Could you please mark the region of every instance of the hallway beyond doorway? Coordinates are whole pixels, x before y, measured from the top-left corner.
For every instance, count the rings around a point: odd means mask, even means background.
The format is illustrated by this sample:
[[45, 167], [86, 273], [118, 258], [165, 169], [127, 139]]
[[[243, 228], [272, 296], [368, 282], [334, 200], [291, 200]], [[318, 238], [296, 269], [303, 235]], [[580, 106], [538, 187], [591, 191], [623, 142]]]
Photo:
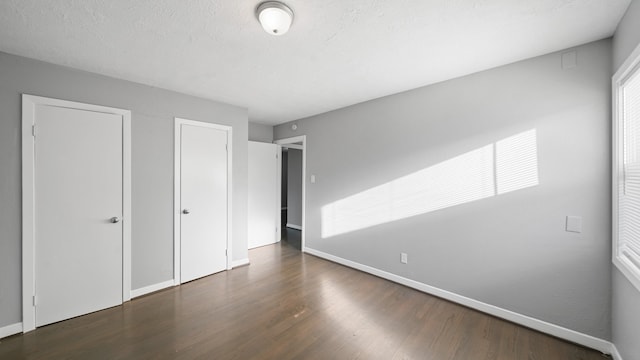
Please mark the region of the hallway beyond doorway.
[[286, 209], [281, 209], [281, 227], [282, 231], [281, 240], [285, 242], [292, 247], [297, 250], [301, 251], [301, 231], [293, 228], [286, 227], [287, 211]]

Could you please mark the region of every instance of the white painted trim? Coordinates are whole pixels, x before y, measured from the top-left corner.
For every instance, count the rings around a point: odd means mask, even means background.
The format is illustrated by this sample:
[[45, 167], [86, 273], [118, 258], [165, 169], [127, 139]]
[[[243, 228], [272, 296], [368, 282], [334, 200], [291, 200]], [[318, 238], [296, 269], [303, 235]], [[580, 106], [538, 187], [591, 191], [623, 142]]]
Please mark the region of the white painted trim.
[[23, 331], [23, 324], [21, 323], [17, 323], [9, 325], [2, 327], [0, 327], [0, 339], [13, 335], [20, 333]]
[[131, 121], [131, 111], [126, 111], [123, 115], [123, 219], [122, 223], [123, 225], [123, 302], [131, 300], [132, 278], [132, 258], [131, 251], [132, 229], [132, 144]]
[[302, 230], [302, 227], [298, 225], [287, 223], [286, 226], [287, 228], [291, 228], [297, 230]]
[[630, 260], [618, 256], [618, 200], [619, 192], [618, 185], [620, 182], [619, 171], [623, 166], [623, 156], [620, 141], [623, 134], [621, 129], [622, 119], [622, 114], [618, 111], [622, 105], [621, 86], [634, 71], [640, 71], [640, 43], [625, 61], [616, 72], [612, 78], [612, 175], [612, 243], [612, 262], [635, 287], [640, 292], [640, 274], [632, 270], [635, 266], [628, 261]]
[[233, 268], [235, 268], [248, 265], [250, 264], [249, 258], [243, 258], [245, 259], [235, 260], [234, 260], [232, 264]]
[[302, 150], [303, 150], [303, 146], [302, 145], [294, 144], [283, 144], [282, 147], [287, 148]]
[[524, 326], [563, 339], [594, 349], [607, 354], [611, 352], [612, 344], [607, 341], [563, 327], [482, 302], [451, 292], [406, 278], [381, 270], [326, 253], [310, 248], [306, 248], [306, 253], [349, 267], [386, 279], [406, 286], [477, 310]]
[[206, 122], [190, 120], [176, 117], [174, 128], [174, 281], [174, 285], [179, 285], [181, 282], [181, 276], [180, 271], [181, 267], [180, 240], [180, 222], [181, 218], [180, 197], [180, 181], [181, 155], [180, 151], [181, 147], [181, 125], [188, 125], [217, 129], [227, 132], [227, 252], [226, 269], [229, 270], [233, 268], [232, 233], [232, 218], [233, 200], [232, 196], [233, 190], [232, 174], [233, 166], [232, 162], [233, 144], [232, 145], [233, 130], [231, 126], [217, 124]]
[[174, 281], [173, 279], [162, 282], [133, 290], [132, 290], [131, 294], [132, 298], [135, 298], [151, 293], [164, 289], [174, 286]]
[[623, 359], [620, 353], [619, 353], [615, 344], [611, 344], [611, 350], [610, 354], [613, 360], [623, 360]]
[[181, 125], [178, 121], [178, 119], [174, 119], [174, 202], [173, 226], [174, 232], [174, 285], [180, 285], [181, 254], [180, 239], [180, 206], [181, 202], [180, 199], [181, 171], [180, 173], [181, 165], [181, 158], [180, 154], [181, 140]]
[[281, 226], [282, 218], [282, 209], [277, 211], [277, 209], [282, 207], [282, 196], [281, 192], [282, 188], [282, 146], [276, 144], [276, 155], [277, 159], [276, 164], [276, 187], [275, 192], [277, 197], [276, 202], [277, 204], [276, 209], [276, 235], [275, 242], [280, 242], [282, 238], [282, 224]]
[[35, 198], [34, 194], [35, 186], [35, 163], [34, 159], [35, 153], [34, 142], [32, 138], [32, 128], [35, 117], [35, 104], [28, 96], [23, 94], [22, 97], [22, 315], [23, 331], [26, 332], [35, 329], [35, 307], [33, 306], [32, 297], [35, 293], [35, 248], [34, 244], [35, 238]]
[[30, 95], [22, 93], [22, 310], [22, 322], [23, 332], [27, 332], [35, 329], [35, 310], [32, 299], [35, 293], [35, 195], [35, 171], [34, 150], [35, 142], [31, 132], [35, 119], [35, 105], [42, 105], [84, 110], [118, 115], [122, 116], [123, 136], [123, 207], [122, 212], [123, 222], [123, 260], [122, 299], [123, 303], [131, 299], [131, 160], [131, 112], [128, 110]]
[[307, 146], [306, 135], [299, 136], [288, 138], [276, 140], [273, 142], [284, 147], [291, 147], [290, 144], [302, 143], [302, 160], [303, 164], [302, 168], [302, 215], [301, 238], [301, 251], [306, 252], [306, 193], [306, 183], [307, 181], [306, 170]]

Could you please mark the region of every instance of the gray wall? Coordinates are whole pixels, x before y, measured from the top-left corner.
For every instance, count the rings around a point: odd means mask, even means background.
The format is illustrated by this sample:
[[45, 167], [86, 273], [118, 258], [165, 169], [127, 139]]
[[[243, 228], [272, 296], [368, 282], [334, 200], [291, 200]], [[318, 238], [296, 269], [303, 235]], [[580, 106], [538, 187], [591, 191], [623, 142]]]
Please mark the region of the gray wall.
[[0, 327], [21, 322], [21, 124], [21, 94], [24, 93], [132, 110], [132, 288], [135, 289], [173, 279], [173, 117], [179, 117], [233, 126], [233, 255], [236, 260], [247, 258], [247, 110], [216, 102], [58, 66], [7, 54], [0, 52], [0, 201]]
[[640, 43], [640, 0], [632, 0], [625, 14], [618, 25], [613, 40], [613, 68], [614, 72], [619, 68], [626, 59]]
[[[296, 121], [299, 129], [293, 134], [288, 123], [274, 127], [274, 138], [279, 139], [305, 134], [307, 138], [307, 198], [306, 246], [327, 253], [603, 339], [610, 339], [610, 151], [610, 95], [611, 41], [605, 40], [577, 47], [578, 67], [562, 70], [560, 53], [547, 55]], [[321, 207], [333, 202], [530, 129], [536, 129], [539, 185], [532, 187], [328, 238], [321, 238]], [[578, 234], [564, 231], [566, 215], [583, 216], [583, 232]], [[409, 264], [400, 264], [400, 252], [408, 253]], [[310, 174], [316, 174], [316, 184], [309, 183]]]
[[248, 137], [249, 141], [253, 141], [271, 143], [273, 142], [273, 126], [254, 123], [249, 123], [248, 130]]
[[[618, 350], [625, 360], [640, 360], [640, 342], [638, 341], [640, 332], [640, 293], [613, 264], [612, 295], [612, 333], [613, 341]], [[614, 62], [613, 66], [614, 72], [618, 69], [635, 48], [640, 45], [640, 0], [633, 0], [618, 27], [613, 40], [613, 56]]]
[[612, 284], [612, 335], [613, 341], [624, 360], [640, 360], [640, 344], [638, 340], [640, 335], [640, 293], [614, 265]]
[[290, 148], [288, 151], [287, 166], [288, 166], [287, 175], [287, 224], [302, 226], [302, 151], [300, 150]]

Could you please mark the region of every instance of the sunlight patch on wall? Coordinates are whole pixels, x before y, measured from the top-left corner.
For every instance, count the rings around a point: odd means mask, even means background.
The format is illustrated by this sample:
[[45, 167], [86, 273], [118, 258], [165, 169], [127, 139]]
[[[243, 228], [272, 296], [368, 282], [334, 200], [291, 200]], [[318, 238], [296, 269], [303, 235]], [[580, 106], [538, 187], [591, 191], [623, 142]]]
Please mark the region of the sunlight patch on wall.
[[521, 189], [538, 185], [538, 165], [537, 156], [536, 133], [535, 129], [522, 133], [518, 134], [502, 140], [495, 143], [496, 163], [497, 195]]
[[536, 130], [532, 129], [466, 153], [408, 175], [323, 206], [321, 210], [322, 224], [322, 237], [325, 238], [461, 204], [538, 185], [538, 174]]

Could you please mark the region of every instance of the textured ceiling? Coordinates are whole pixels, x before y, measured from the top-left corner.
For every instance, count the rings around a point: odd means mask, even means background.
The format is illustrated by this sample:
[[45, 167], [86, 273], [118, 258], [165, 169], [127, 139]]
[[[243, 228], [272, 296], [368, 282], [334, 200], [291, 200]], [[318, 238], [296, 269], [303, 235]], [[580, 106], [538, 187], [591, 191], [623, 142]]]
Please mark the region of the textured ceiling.
[[285, 0], [296, 14], [290, 33], [277, 37], [266, 34], [255, 19], [254, 10], [260, 0], [1, 0], [0, 5], [0, 51], [15, 54], [220, 101], [248, 108], [250, 121], [268, 124], [277, 124], [513, 62], [611, 36], [631, 0]]

